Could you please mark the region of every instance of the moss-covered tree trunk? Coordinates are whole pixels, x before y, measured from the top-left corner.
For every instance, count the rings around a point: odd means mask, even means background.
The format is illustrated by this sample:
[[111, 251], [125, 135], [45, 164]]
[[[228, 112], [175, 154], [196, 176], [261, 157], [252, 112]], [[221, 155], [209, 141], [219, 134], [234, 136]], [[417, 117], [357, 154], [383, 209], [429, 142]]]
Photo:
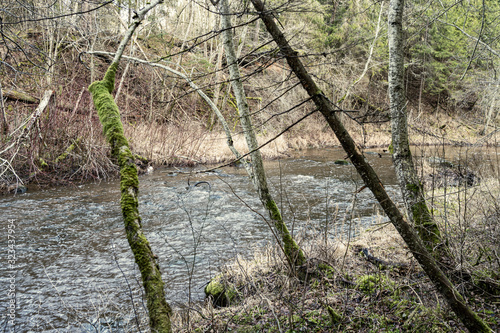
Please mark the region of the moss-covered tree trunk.
[[271, 219], [282, 241], [283, 248], [289, 262], [293, 266], [299, 266], [305, 263], [305, 256], [291, 235], [273, 198], [269, 190], [261, 155], [249, 113], [249, 108], [243, 85], [241, 79], [234, 47], [230, 11], [227, 0], [219, 0], [221, 16], [222, 36], [226, 58], [229, 69], [232, 88], [236, 99], [241, 124], [250, 154], [251, 158], [251, 171], [249, 174], [258, 193], [260, 200], [269, 213]]
[[320, 90], [303, 65], [296, 52], [292, 49], [287, 40], [274, 21], [272, 13], [266, 10], [261, 0], [251, 0], [260, 17], [274, 40], [277, 44], [292, 70], [314, 102], [337, 137], [343, 148], [365, 183], [372, 192], [393, 224], [408, 246], [412, 253], [438, 290], [470, 332], [491, 332], [490, 328], [482, 321], [480, 317], [469, 308], [463, 298], [442, 271], [419, 237], [416, 231], [407, 221], [386, 192], [378, 176], [360, 152], [352, 138], [345, 128], [337, 115], [338, 111]]
[[[402, 21], [404, 0], [390, 0], [388, 19], [389, 61], [389, 90], [391, 114], [392, 140], [392, 149], [393, 161], [405, 204], [407, 208], [410, 219], [414, 224], [419, 235], [430, 252], [439, 247], [441, 240], [439, 229], [432, 216], [425, 201], [422, 186], [415, 170], [409, 143], [407, 117], [407, 104], [404, 83], [404, 58], [403, 49], [404, 45]], [[436, 251], [438, 259], [442, 251]]]
[[113, 61], [109, 67], [102, 81], [93, 82], [89, 87], [106, 139], [111, 146], [112, 155], [117, 159], [120, 169], [121, 206], [127, 238], [140, 271], [146, 296], [151, 328], [152, 332], [171, 332], [171, 326], [170, 322], [171, 310], [165, 298], [164, 285], [159, 267], [154, 254], [151, 249], [148, 241], [142, 230], [141, 220], [138, 209], [138, 190], [139, 186], [137, 168], [134, 162], [134, 157], [125, 138], [118, 108], [111, 94], [115, 85], [115, 76], [121, 56], [129, 39], [148, 11], [162, 1], [157, 0], [140, 11], [120, 45]]
[[27, 103], [32, 103], [30, 104], [38, 103], [40, 100], [37, 98], [29, 95], [23, 92], [10, 89], [8, 90], [2, 90], [1, 92], [3, 97], [7, 98], [8, 99], [21, 101]]

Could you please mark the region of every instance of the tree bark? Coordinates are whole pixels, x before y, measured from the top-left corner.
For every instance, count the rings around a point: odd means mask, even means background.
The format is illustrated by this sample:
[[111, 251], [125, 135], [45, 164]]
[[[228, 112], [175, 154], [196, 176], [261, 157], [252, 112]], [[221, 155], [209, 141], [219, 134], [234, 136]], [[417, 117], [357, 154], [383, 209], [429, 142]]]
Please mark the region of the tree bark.
[[261, 0], [251, 0], [264, 24], [285, 57], [290, 67], [314, 102], [337, 137], [343, 148], [365, 183], [370, 189], [395, 227], [406, 243], [412, 253], [441, 294], [446, 300], [452, 309], [468, 329], [472, 332], [492, 332], [490, 328], [468, 307], [460, 293], [456, 290], [442, 271], [417, 234], [414, 228], [409, 224], [388, 195], [374, 170], [363, 157], [352, 138], [336, 115], [339, 110], [335, 109], [310, 76], [297, 55], [297, 52], [292, 49], [285, 37], [274, 21], [272, 14], [266, 10]]
[[8, 134], [9, 128], [6, 115], [4, 101], [3, 93], [1, 89], [1, 82], [0, 85], [0, 119], [1, 117], [0, 132], [1, 134], [6, 135]]
[[158, 263], [147, 239], [142, 230], [141, 220], [138, 209], [138, 188], [139, 184], [137, 170], [132, 152], [130, 150], [127, 139], [125, 138], [118, 108], [111, 94], [115, 85], [115, 76], [121, 56], [134, 31], [144, 18], [145, 14], [156, 5], [163, 2], [163, 0], [157, 0], [140, 11], [119, 45], [117, 52], [102, 81], [95, 81], [89, 87], [106, 138], [111, 147], [112, 155], [117, 158], [120, 169], [121, 205], [127, 238], [140, 271], [146, 296], [150, 322], [151, 332], [171, 332], [170, 316], [172, 311], [165, 299], [164, 285]]
[[[404, 4], [404, 0], [391, 0], [389, 5], [388, 20], [389, 60], [389, 90], [391, 114], [392, 140], [392, 152], [393, 160], [400, 187], [410, 220], [414, 223], [420, 237], [430, 252], [439, 247], [441, 240], [440, 231], [431, 214], [425, 201], [422, 185], [415, 170], [410, 148], [408, 134], [406, 99], [404, 84], [404, 65], [402, 20]], [[436, 258], [440, 257], [442, 251], [437, 250]]]
[[229, 7], [227, 0], [220, 0], [222, 35], [227, 64], [229, 68], [231, 84], [237, 102], [237, 106], [241, 124], [250, 154], [251, 160], [251, 171], [250, 176], [262, 203], [267, 210], [274, 225], [282, 241], [285, 254], [292, 268], [305, 264], [305, 256], [291, 235], [269, 190], [261, 155], [249, 113], [249, 109], [237, 62], [237, 57], [235, 53]]

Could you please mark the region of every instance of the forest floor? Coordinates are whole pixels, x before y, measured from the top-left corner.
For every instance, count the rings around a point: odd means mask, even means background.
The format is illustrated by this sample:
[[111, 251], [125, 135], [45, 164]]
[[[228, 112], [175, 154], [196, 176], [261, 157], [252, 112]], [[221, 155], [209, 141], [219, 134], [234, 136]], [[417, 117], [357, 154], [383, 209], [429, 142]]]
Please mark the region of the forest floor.
[[[204, 305], [176, 315], [174, 322], [175, 331], [184, 332], [468, 332], [461, 322], [449, 308], [415, 260], [394, 228], [389, 224], [381, 224], [364, 232], [354, 239], [340, 239], [326, 244], [322, 239], [302, 245], [309, 259], [306, 269], [306, 279], [299, 279], [291, 273], [277, 249], [269, 248], [257, 252], [253, 260], [236, 259], [232, 265], [228, 265], [218, 278], [226, 293], [218, 300], [230, 305], [221, 307], [207, 300]], [[500, 332], [500, 299], [475, 283], [457, 277], [455, 283], [467, 299], [469, 304], [490, 326], [496, 332]]]

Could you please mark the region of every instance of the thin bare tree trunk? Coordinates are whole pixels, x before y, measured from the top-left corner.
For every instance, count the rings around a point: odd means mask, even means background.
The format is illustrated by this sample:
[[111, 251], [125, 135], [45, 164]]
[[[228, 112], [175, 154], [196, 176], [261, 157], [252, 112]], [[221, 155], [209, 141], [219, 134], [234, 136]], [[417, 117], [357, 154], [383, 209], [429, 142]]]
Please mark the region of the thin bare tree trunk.
[[115, 86], [115, 76], [120, 60], [125, 48], [134, 32], [144, 18], [145, 14], [164, 0], [157, 0], [153, 3], [148, 5], [137, 13], [137, 17], [132, 24], [118, 47], [117, 52], [102, 81], [95, 81], [89, 87], [105, 136], [111, 147], [113, 156], [118, 159], [118, 163], [120, 168], [121, 206], [127, 238], [140, 271], [146, 296], [150, 322], [151, 332], [171, 332], [170, 318], [171, 314], [171, 309], [165, 298], [164, 284], [156, 257], [152, 251], [148, 241], [142, 230], [141, 220], [138, 209], [138, 176], [133, 154], [130, 150], [127, 139], [125, 138], [118, 108], [111, 93]]
[[47, 107], [54, 92], [51, 90], [46, 90], [37, 108], [29, 121], [23, 131], [23, 135], [27, 134], [30, 130], [34, 123], [37, 121], [41, 114]]
[[494, 112], [496, 105], [497, 94], [499, 89], [499, 88], [498, 84], [496, 84], [492, 94], [491, 93], [491, 98], [490, 105], [488, 109], [488, 111], [485, 116], [485, 123], [484, 127], [482, 131], [480, 131], [480, 135], [486, 135], [489, 125], [490, 122], [495, 120], [496, 118], [497, 112]]
[[262, 203], [267, 210], [282, 241], [285, 254], [292, 268], [305, 264], [305, 257], [303, 253], [292, 237], [270, 192], [268, 186], [262, 159], [249, 113], [249, 109], [237, 62], [237, 57], [235, 53], [229, 7], [227, 0], [220, 0], [220, 9], [221, 17], [222, 35], [227, 64], [229, 68], [231, 84], [236, 100], [241, 124], [250, 154], [252, 165], [251, 164], [252, 172], [250, 175]]
[[[114, 97], [115, 103], [117, 103], [119, 99], [123, 86], [124, 82], [126, 79], [128, 75], [128, 72], [130, 68], [130, 64], [129, 62], [127, 63], [120, 82], [118, 85], [118, 87]], [[131, 53], [131, 56], [134, 56], [134, 47], [132, 44], [130, 55]], [[131, 43], [134, 44], [135, 40]]]
[[[220, 83], [221, 79], [221, 70], [223, 54], [223, 48], [221, 44], [219, 51], [218, 49], [216, 53], [217, 55], [216, 59], [215, 76], [215, 82], [213, 85], [214, 92], [214, 96], [213, 101], [215, 105], [218, 105], [218, 103], [220, 95], [221, 88], [222, 88]], [[210, 130], [215, 123], [215, 120], [212, 120], [210, 126]]]
[[[407, 103], [404, 85], [404, 62], [402, 30], [403, 0], [391, 0], [389, 5], [388, 22], [389, 56], [389, 88], [391, 115], [392, 139], [392, 152], [394, 165], [410, 220], [414, 223], [420, 237], [424, 242], [427, 248], [431, 252], [440, 246], [441, 238], [439, 229], [432, 216], [425, 201], [422, 185], [415, 170], [409, 143], [407, 117]], [[441, 256], [442, 251], [436, 251], [436, 259]]]
[[350, 91], [355, 85], [361, 81], [366, 74], [369, 68], [370, 63], [373, 55], [374, 48], [376, 44], [379, 34], [380, 30], [381, 20], [385, 3], [383, 0], [380, 4], [380, 10], [376, 28], [374, 34], [375, 34], [374, 38], [370, 47], [368, 58], [365, 64], [365, 66], [363, 71], [359, 78], [352, 83], [348, 88], [346, 92], [342, 98], [340, 99], [347, 99], [349, 95]]
[[0, 111], [1, 123], [0, 130], [2, 134], [7, 135], [9, 130], [6, 114], [4, 102], [4, 97], [3, 95], [1, 81], [0, 83], [0, 106], [1, 110]]
[[260, 17], [293, 71], [333, 131], [366, 185], [370, 189], [388, 217], [404, 240], [414, 256], [432, 281], [438, 290], [470, 332], [492, 332], [490, 328], [482, 321], [480, 317], [469, 308], [461, 295], [454, 287], [442, 271], [417, 234], [414, 228], [407, 222], [402, 214], [388, 195], [376, 173], [363, 157], [352, 138], [336, 115], [339, 110], [335, 109], [310, 76], [297, 55], [296, 51], [292, 49], [285, 37], [276, 24], [271, 13], [267, 12], [261, 0], [251, 0]]

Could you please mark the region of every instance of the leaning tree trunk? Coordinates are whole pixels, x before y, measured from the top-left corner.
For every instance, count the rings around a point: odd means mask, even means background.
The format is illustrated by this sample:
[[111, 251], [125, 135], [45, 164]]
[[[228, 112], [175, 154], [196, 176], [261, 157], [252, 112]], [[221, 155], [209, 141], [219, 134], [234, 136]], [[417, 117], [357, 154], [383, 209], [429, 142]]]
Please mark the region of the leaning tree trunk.
[[[410, 220], [414, 223], [416, 230], [430, 252], [439, 247], [441, 240], [439, 229], [432, 216], [425, 201], [422, 185], [415, 170], [409, 144], [408, 133], [406, 99], [404, 85], [404, 65], [402, 23], [404, 0], [391, 0], [389, 5], [388, 22], [389, 56], [389, 90], [391, 114], [392, 138], [392, 154], [396, 172]], [[437, 251], [435, 257], [439, 259], [441, 251]]]
[[316, 84], [303, 65], [296, 51], [292, 49], [285, 37], [276, 24], [271, 12], [267, 12], [261, 0], [251, 0], [260, 17], [293, 71], [333, 131], [366, 185], [370, 189], [388, 217], [406, 243], [412, 253], [441, 294], [446, 300], [452, 309], [468, 329], [472, 332], [492, 332], [490, 328], [482, 321], [480, 317], [467, 306], [464, 299], [441, 270], [431, 254], [427, 250], [414, 228], [407, 222], [402, 214], [388, 195], [376, 173], [363, 157], [352, 138], [345, 128], [337, 115], [340, 110], [335, 109]]
[[138, 176], [133, 154], [130, 150], [127, 139], [125, 138], [118, 108], [111, 94], [115, 85], [115, 76], [121, 56], [131, 36], [148, 11], [164, 0], [157, 0], [137, 13], [137, 17], [119, 46], [117, 52], [102, 81], [95, 81], [89, 87], [105, 136], [111, 146], [112, 154], [118, 161], [120, 169], [121, 204], [127, 238], [140, 271], [146, 296], [151, 328], [152, 332], [171, 332], [170, 318], [172, 310], [165, 299], [164, 285], [159, 267], [154, 254], [151, 249], [148, 241], [142, 230], [141, 220], [138, 210]]
[[220, 0], [221, 23], [222, 27], [222, 35], [225, 53], [229, 70], [231, 83], [237, 103], [240, 120], [251, 158], [251, 172], [250, 176], [262, 203], [269, 213], [271, 219], [282, 241], [285, 254], [292, 268], [305, 264], [305, 256], [291, 235], [269, 190], [261, 155], [249, 113], [249, 109], [245, 93], [241, 79], [233, 42], [233, 38], [229, 7], [227, 0]]

